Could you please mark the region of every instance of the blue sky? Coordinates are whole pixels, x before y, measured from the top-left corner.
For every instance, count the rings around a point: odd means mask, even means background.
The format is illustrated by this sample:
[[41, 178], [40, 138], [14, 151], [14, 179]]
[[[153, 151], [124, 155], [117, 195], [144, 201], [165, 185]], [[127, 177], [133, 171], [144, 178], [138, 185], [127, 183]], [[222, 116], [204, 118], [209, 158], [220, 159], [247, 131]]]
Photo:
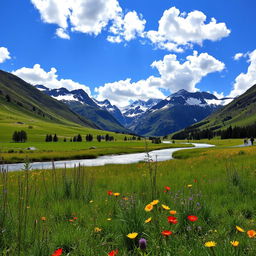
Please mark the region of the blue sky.
[[[50, 87], [59, 87], [64, 86], [70, 89], [83, 88], [91, 95], [99, 99], [108, 98], [114, 103], [120, 106], [124, 105], [133, 100], [167, 96], [178, 89], [199, 90], [222, 93], [226, 96], [230, 94], [235, 97], [256, 83], [256, 48], [255, 44], [256, 36], [254, 32], [256, 3], [254, 0], [214, 1], [196, 0], [192, 1], [182, 0], [132, 0], [126, 1], [120, 0], [9, 0], [1, 2], [0, 29], [0, 69], [14, 73], [32, 84], [42, 83]], [[233, 57], [237, 53], [241, 53], [235, 61]], [[158, 27], [161, 19], [162, 27]], [[193, 33], [189, 31], [195, 29]]]

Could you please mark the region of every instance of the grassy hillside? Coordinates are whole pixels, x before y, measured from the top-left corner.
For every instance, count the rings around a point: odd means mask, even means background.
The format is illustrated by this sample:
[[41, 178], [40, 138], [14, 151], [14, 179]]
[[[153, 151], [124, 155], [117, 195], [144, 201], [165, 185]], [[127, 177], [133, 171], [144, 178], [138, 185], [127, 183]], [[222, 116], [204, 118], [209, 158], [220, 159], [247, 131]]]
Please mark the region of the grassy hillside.
[[[62, 249], [62, 256], [93, 255], [107, 255], [130, 256], [140, 255], [177, 256], [236, 256], [241, 255], [256, 256], [255, 236], [255, 221], [256, 215], [255, 198], [256, 194], [255, 165], [256, 154], [255, 147], [246, 148], [206, 149], [199, 155], [192, 155], [186, 160], [174, 160], [158, 163], [143, 163], [128, 165], [111, 165], [107, 166], [57, 170], [10, 173], [1, 173], [0, 220], [0, 251], [5, 255], [52, 255], [56, 249]], [[139, 241], [142, 237], [147, 240], [147, 245], [145, 251], [139, 247]], [[126, 237], [129, 233], [134, 233], [134, 239]], [[154, 202], [155, 206], [146, 206], [154, 200], [160, 200]], [[209, 241], [213, 241], [213, 247], [207, 247]], [[167, 235], [163, 235], [162, 231], [172, 231]], [[194, 216], [193, 221], [189, 220], [188, 216]], [[231, 244], [234, 240], [239, 243]], [[113, 253], [118, 250], [118, 254]]]
[[235, 99], [229, 104], [222, 109], [216, 112], [202, 121], [200, 126], [200, 123], [194, 125], [198, 125], [198, 128], [203, 129], [209, 128], [217, 130], [217, 129], [226, 128], [230, 126], [230, 125], [235, 126], [244, 126], [252, 124], [256, 121], [256, 85], [254, 85], [242, 95]]
[[94, 128], [98, 128], [96, 125], [82, 117], [72, 111], [64, 104], [44, 94], [34, 87], [16, 76], [6, 72], [0, 70], [0, 109], [2, 113], [6, 113], [15, 111], [17, 115], [24, 114], [31, 116], [31, 118], [35, 117], [41, 119], [45, 121], [68, 125], [74, 125], [74, 123], [84, 126]]

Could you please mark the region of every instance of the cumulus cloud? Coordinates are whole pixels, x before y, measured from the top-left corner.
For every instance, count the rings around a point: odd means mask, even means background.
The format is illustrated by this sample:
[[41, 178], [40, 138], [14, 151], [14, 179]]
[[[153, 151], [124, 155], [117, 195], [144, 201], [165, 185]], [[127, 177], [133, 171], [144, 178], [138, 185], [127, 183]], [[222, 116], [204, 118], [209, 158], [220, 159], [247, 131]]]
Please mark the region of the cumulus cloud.
[[231, 97], [235, 97], [240, 95], [250, 88], [252, 86], [256, 84], [256, 50], [252, 51], [254, 52], [248, 53], [249, 58], [248, 63], [249, 61], [249, 66], [247, 72], [248, 73], [242, 73], [240, 74], [236, 77], [234, 85], [232, 91], [231, 91], [229, 96]]
[[207, 17], [203, 12], [199, 11], [193, 11], [187, 14], [185, 13], [181, 13], [180, 10], [175, 7], [172, 7], [164, 12], [163, 15], [159, 21], [159, 26], [157, 31], [153, 30], [146, 32], [145, 31], [146, 35], [157, 47], [171, 51], [175, 51], [179, 52], [183, 50], [183, 47], [192, 47], [193, 44], [197, 44], [202, 45], [204, 40], [216, 41], [228, 36], [230, 32], [225, 23], [217, 23], [216, 18], [212, 18], [208, 24], [207, 21]]
[[143, 33], [145, 28], [146, 20], [142, 18], [141, 14], [140, 16], [134, 11], [131, 12], [129, 12], [124, 16], [119, 16], [114, 20], [113, 24], [110, 28], [110, 32], [115, 35], [111, 36], [108, 36], [108, 41], [112, 42], [119, 43], [123, 41], [129, 41], [136, 38], [138, 36], [143, 36]]
[[27, 82], [33, 85], [43, 85], [47, 87], [52, 89], [59, 88], [63, 87], [68, 89], [69, 90], [82, 89], [88, 93], [89, 95], [91, 94], [90, 89], [90, 88], [84, 85], [74, 81], [70, 79], [59, 79], [57, 73], [57, 69], [53, 67], [48, 72], [43, 69], [39, 64], [35, 64], [32, 68], [23, 67], [17, 70], [12, 72], [15, 75], [21, 78]]
[[202, 80], [202, 78], [213, 72], [220, 72], [225, 68], [225, 64], [215, 58], [207, 53], [201, 53], [199, 56], [198, 52], [194, 51], [193, 55], [187, 56], [184, 62], [179, 61], [174, 53], [164, 56], [163, 60], [158, 61], [154, 61], [151, 65], [152, 68], [156, 68], [159, 73], [159, 77], [151, 76], [146, 79], [135, 82], [131, 82], [131, 79], [128, 79], [106, 84], [101, 87], [95, 89], [98, 94], [98, 99], [101, 100], [107, 98], [118, 106], [127, 105], [131, 99], [132, 100], [142, 99], [146, 100], [150, 98], [163, 98], [165, 97], [161, 90], [164, 89], [170, 93], [175, 92], [181, 89], [185, 89], [189, 91], [197, 91], [196, 85]]
[[66, 33], [66, 29], [87, 34], [92, 34], [96, 36], [101, 33], [103, 29], [110, 25], [110, 31], [113, 35], [109, 36], [108, 39], [111, 42], [129, 41], [133, 39], [138, 35], [142, 34], [146, 21], [142, 19], [141, 15], [138, 15], [135, 11], [129, 12], [125, 15], [117, 0], [61, 0], [63, 1], [55, 0], [31, 0], [31, 1], [35, 7], [40, 13], [42, 21], [46, 23], [50, 23], [58, 25], [59, 27], [56, 31], [56, 35], [64, 39], [69, 39], [69, 35]]
[[4, 47], [0, 47], [0, 63], [2, 63], [9, 59], [11, 59], [10, 53], [9, 53], [8, 49]]
[[56, 35], [61, 38], [64, 39], [70, 39], [70, 37], [68, 33], [62, 28], [58, 28], [56, 31]]

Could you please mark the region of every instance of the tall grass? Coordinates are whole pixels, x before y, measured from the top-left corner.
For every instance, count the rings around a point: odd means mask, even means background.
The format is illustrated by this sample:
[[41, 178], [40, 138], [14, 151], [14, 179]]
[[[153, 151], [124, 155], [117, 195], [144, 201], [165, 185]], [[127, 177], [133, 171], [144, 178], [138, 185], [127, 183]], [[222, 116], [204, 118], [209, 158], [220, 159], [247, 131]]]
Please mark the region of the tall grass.
[[[214, 255], [218, 256], [245, 255], [256, 256], [255, 238], [249, 238], [246, 233], [237, 232], [236, 226], [240, 226], [246, 231], [255, 229], [256, 206], [255, 201], [256, 191], [255, 152], [251, 149], [244, 149], [245, 154], [239, 154], [239, 149], [210, 150], [206, 155], [200, 155], [183, 160], [173, 160], [164, 162], [148, 161], [144, 163], [129, 165], [113, 165], [98, 167], [85, 167], [78, 165], [72, 169], [56, 169], [53, 162], [52, 170], [42, 171], [31, 171], [28, 162], [20, 172], [12, 173], [1, 167], [0, 196], [0, 255], [30, 255], [41, 256], [52, 255], [57, 248], [63, 248], [63, 255], [107, 255], [110, 251], [118, 249], [118, 255], [176, 255]], [[145, 206], [156, 199], [160, 201], [149, 212], [145, 212]], [[144, 238], [148, 241], [146, 250], [140, 250], [139, 245], [140, 238]], [[174, 216], [179, 220], [177, 224], [168, 223], [167, 216]], [[218, 244], [211, 249], [204, 246], [206, 241], [214, 241]], [[165, 237], [160, 233], [165, 230], [172, 230], [172, 235]], [[239, 247], [234, 247], [229, 243], [234, 240], [240, 241]], [[139, 234], [132, 240], [126, 236], [134, 232]], [[198, 217], [197, 221], [192, 222], [187, 218], [192, 215]], [[171, 209], [177, 211], [175, 215], [169, 214]], [[162, 204], [171, 208], [168, 210], [164, 209]], [[144, 223], [151, 217], [151, 221]], [[171, 188], [166, 191], [166, 186]]]

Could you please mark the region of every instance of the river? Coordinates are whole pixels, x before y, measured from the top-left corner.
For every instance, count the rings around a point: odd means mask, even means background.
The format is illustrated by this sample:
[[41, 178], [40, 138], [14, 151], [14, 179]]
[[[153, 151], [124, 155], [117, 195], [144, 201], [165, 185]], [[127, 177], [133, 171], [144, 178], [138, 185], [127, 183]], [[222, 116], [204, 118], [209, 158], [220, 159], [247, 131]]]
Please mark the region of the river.
[[[66, 160], [58, 161], [54, 161], [55, 168], [64, 168], [66, 165], [66, 168], [72, 168], [76, 165], [77, 167], [79, 164], [83, 166], [102, 166], [108, 164], [128, 164], [137, 163], [143, 161], [147, 159], [145, 152], [143, 153], [137, 153], [117, 155], [111, 155], [101, 156], [97, 158], [93, 159]], [[173, 148], [156, 150], [148, 152], [152, 160], [163, 161], [173, 159], [172, 154], [177, 151], [185, 149], [190, 149], [191, 147], [185, 148]], [[52, 162], [34, 162], [30, 164], [32, 170], [39, 169], [52, 169]], [[24, 167], [24, 163], [18, 163], [16, 164], [8, 164], [1, 166], [10, 171], [19, 171]], [[190, 143], [194, 145], [193, 149], [196, 148], [205, 148], [214, 147], [214, 145], [197, 143]], [[163, 143], [171, 143], [166, 141]]]

